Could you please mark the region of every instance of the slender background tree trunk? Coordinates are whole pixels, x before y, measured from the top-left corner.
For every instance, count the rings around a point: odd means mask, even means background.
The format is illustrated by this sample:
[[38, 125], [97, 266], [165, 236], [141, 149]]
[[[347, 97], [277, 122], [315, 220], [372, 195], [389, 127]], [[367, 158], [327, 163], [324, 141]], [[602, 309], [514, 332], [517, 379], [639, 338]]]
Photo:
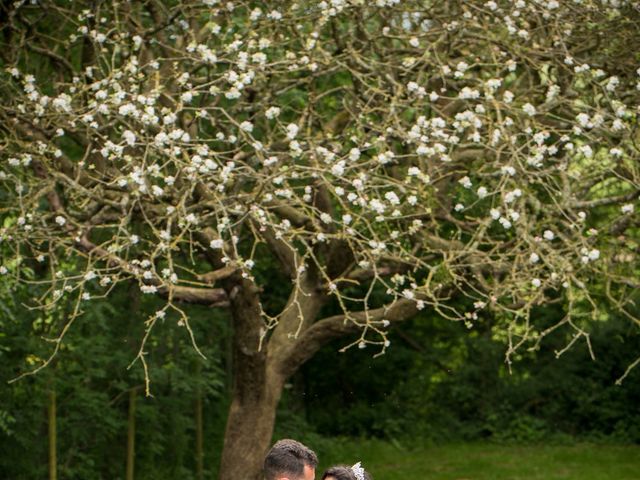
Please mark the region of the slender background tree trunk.
[[196, 392], [195, 407], [196, 441], [195, 449], [196, 459], [196, 476], [197, 480], [204, 480], [204, 461], [203, 438], [204, 433], [203, 420], [203, 405], [202, 392], [200, 387], [198, 387]]
[[48, 426], [49, 448], [49, 480], [57, 480], [57, 423], [56, 425], [57, 417], [57, 402], [55, 389], [52, 385], [49, 391], [48, 414]]
[[135, 445], [135, 422], [137, 390], [138, 389], [132, 388], [129, 392], [128, 424], [127, 450], [126, 471], [126, 480], [134, 480]]

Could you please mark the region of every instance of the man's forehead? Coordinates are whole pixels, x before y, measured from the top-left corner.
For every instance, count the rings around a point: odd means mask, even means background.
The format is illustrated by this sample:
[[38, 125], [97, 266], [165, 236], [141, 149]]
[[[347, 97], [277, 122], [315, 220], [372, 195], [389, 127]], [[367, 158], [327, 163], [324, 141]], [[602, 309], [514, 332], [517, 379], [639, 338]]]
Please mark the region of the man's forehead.
[[[303, 480], [315, 480], [315, 468], [308, 465], [304, 465], [303, 476]], [[278, 477], [277, 480], [291, 480], [290, 477], [284, 476], [280, 477]]]

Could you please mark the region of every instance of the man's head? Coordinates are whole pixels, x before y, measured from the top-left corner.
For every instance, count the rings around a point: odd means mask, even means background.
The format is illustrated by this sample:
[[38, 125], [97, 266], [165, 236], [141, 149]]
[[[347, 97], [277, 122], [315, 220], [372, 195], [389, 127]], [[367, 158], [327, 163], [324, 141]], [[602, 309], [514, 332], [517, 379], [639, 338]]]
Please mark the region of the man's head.
[[277, 442], [266, 455], [264, 463], [264, 475], [266, 480], [315, 480], [315, 469], [318, 462], [316, 454], [310, 449], [304, 445], [294, 440], [288, 439], [284, 439]]

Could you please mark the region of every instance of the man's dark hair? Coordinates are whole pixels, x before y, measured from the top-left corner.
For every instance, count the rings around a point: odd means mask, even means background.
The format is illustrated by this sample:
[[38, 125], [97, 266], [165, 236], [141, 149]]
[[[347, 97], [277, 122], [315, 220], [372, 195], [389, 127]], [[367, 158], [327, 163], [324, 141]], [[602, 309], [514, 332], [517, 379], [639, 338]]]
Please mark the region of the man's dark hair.
[[[356, 480], [356, 477], [351, 467], [345, 466], [334, 466], [326, 470], [322, 476], [322, 480], [329, 478], [334, 478], [337, 480]], [[365, 471], [364, 475], [366, 480], [373, 480], [369, 473]]]
[[292, 477], [297, 480], [302, 478], [304, 474], [304, 467], [308, 466], [314, 469], [316, 468], [318, 461], [316, 454], [310, 449], [301, 443], [291, 439], [284, 439], [276, 442], [267, 454], [264, 463], [264, 475], [266, 480], [274, 480], [279, 476], [285, 475]]

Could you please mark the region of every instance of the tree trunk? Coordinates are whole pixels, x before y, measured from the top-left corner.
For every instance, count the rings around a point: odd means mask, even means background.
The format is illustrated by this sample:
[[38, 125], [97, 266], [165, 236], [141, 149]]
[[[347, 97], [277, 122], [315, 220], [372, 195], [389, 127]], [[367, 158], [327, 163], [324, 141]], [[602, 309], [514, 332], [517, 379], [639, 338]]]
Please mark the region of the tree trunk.
[[129, 392], [128, 426], [127, 450], [126, 471], [126, 480], [134, 480], [135, 445], [135, 420], [137, 389], [133, 387]]
[[57, 417], [56, 408], [56, 393], [53, 387], [49, 391], [48, 418], [49, 453], [49, 480], [57, 480], [57, 428], [56, 421]]
[[196, 392], [195, 407], [196, 438], [195, 452], [196, 456], [196, 480], [204, 480], [204, 463], [203, 440], [203, 407], [202, 392], [199, 386]]
[[224, 285], [230, 300], [230, 309], [233, 322], [233, 374], [232, 397], [227, 423], [219, 476], [219, 480], [261, 480], [261, 469], [264, 455], [270, 444], [275, 420], [275, 413], [284, 382], [282, 375], [277, 375], [275, 370], [268, 368], [266, 346], [261, 347], [261, 332], [264, 327], [260, 303], [258, 295], [259, 291], [251, 281], [238, 274], [225, 280]]
[[281, 395], [284, 382], [281, 378], [272, 378], [268, 375], [264, 385], [255, 385], [256, 394], [247, 397], [235, 389], [228, 417], [221, 463], [219, 480], [262, 480], [262, 467], [265, 454], [270, 446], [272, 438], [277, 405]]
[[277, 407], [286, 380], [293, 375], [301, 363], [293, 364], [290, 360], [292, 351], [297, 343], [297, 335], [306, 329], [315, 318], [325, 298], [316, 294], [313, 281], [306, 276], [305, 281], [293, 291], [276, 329], [267, 341], [261, 343], [261, 333], [264, 327], [257, 289], [245, 280], [230, 281], [227, 288], [233, 321], [233, 381], [232, 398], [227, 423], [219, 476], [219, 480], [262, 480], [262, 467], [264, 458], [272, 439]]

